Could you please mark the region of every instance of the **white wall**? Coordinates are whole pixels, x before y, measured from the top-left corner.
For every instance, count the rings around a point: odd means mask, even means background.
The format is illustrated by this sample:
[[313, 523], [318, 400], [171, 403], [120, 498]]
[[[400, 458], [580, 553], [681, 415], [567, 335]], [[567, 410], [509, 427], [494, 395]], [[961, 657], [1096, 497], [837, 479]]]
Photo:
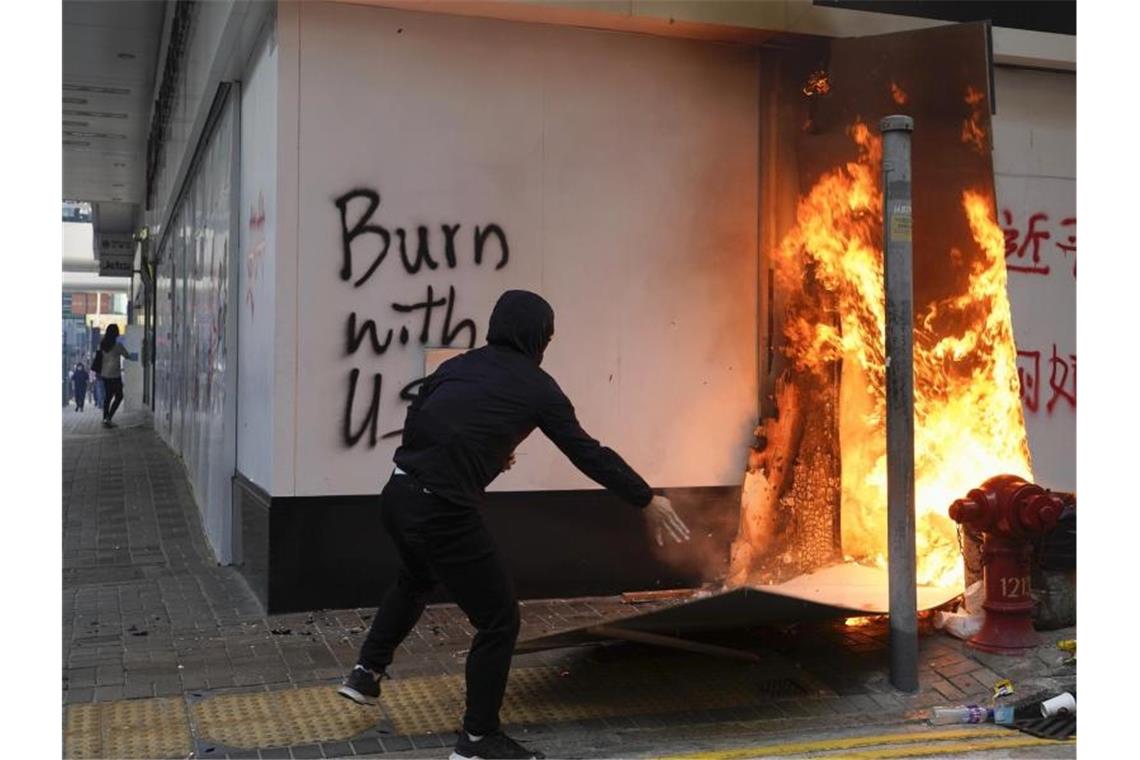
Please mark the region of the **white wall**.
[[[123, 390], [124, 394], [122, 407], [128, 410], [132, 410], [144, 408], [143, 397], [143, 390], [142, 367], [140, 361], [123, 360], [121, 376], [123, 383]], [[142, 346], [144, 331], [140, 325], [129, 325], [123, 336], [124, 344], [128, 350], [142, 358]]]
[[[280, 5], [279, 211], [285, 219], [295, 189], [297, 278], [296, 428], [291, 471], [296, 495], [376, 493], [389, 469], [396, 438], [368, 447], [368, 435], [349, 449], [341, 438], [350, 370], [360, 370], [352, 427], [360, 425], [375, 373], [382, 374], [378, 434], [401, 427], [405, 408], [399, 389], [424, 372], [420, 314], [398, 314], [391, 305], [423, 302], [429, 284], [437, 297], [455, 287], [453, 324], [470, 317], [481, 345], [490, 308], [503, 289], [523, 287], [543, 292], [556, 309], [556, 337], [544, 363], [574, 401], [587, 430], [619, 451], [656, 486], [737, 485], [757, 411], [757, 64], [754, 50], [708, 43], [351, 6], [309, 3]], [[379, 237], [367, 234], [355, 240], [352, 281], [342, 281], [341, 220], [334, 199], [358, 187], [378, 191], [382, 203], [371, 221], [390, 230], [392, 247], [369, 281], [354, 287], [370, 263]], [[520, 448], [519, 465], [495, 485], [512, 490], [592, 487], [539, 433]], [[346, 319], [352, 311], [393, 333], [392, 345], [379, 357], [366, 344], [350, 357], [345, 350]], [[396, 228], [407, 230], [408, 258], [415, 259], [417, 225], [426, 225], [437, 270], [409, 274], [401, 263]], [[473, 228], [498, 224], [509, 241], [509, 262], [498, 270], [499, 248], [492, 242], [481, 267], [473, 262]], [[459, 224], [454, 269], [444, 260], [441, 224]], [[440, 345], [445, 306], [434, 311], [428, 345]], [[282, 221], [278, 260], [287, 270], [290, 244]], [[295, 176], [287, 158], [294, 139], [301, 146]], [[348, 205], [349, 225], [359, 217], [364, 200]], [[300, 55], [296, 94], [288, 80]], [[402, 325], [411, 331], [406, 347], [398, 339]]]
[[1000, 68], [996, 70], [996, 114], [993, 120], [995, 181], [1000, 224], [1006, 231], [1009, 290], [1025, 414], [1036, 481], [1055, 489], [1076, 490], [1076, 246], [1076, 125], [1075, 74]]
[[237, 468], [246, 477], [267, 491], [272, 487], [273, 398], [275, 383], [273, 339], [276, 322], [275, 266], [278, 219], [277, 210], [277, 71], [276, 34], [271, 32], [256, 52], [243, 82], [241, 105], [241, 198], [239, 283], [232, 303], [238, 315], [238, 405]]
[[156, 429], [184, 462], [207, 537], [221, 564], [231, 561], [231, 480], [234, 471], [232, 330], [229, 326], [234, 299], [232, 260], [233, 147], [236, 107], [232, 97], [209, 138], [204, 156], [172, 221], [171, 234], [161, 252], [157, 281]]

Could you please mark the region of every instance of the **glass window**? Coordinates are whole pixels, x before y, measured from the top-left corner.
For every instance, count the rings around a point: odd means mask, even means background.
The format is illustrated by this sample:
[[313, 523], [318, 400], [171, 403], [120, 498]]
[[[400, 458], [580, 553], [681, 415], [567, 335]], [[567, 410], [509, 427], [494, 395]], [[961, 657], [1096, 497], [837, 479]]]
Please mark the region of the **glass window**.
[[90, 223], [92, 220], [92, 208], [90, 203], [77, 201], [71, 201], [65, 200], [63, 203], [63, 221], [68, 222], [75, 222]]

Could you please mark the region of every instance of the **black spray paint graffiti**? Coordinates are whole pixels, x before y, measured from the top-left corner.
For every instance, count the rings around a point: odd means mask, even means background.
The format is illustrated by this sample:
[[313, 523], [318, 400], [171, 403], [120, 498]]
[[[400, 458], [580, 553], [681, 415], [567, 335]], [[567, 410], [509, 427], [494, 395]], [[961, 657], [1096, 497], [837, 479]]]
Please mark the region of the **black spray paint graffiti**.
[[[428, 345], [431, 335], [431, 319], [434, 307], [447, 306], [443, 319], [438, 345], [450, 347], [464, 330], [468, 339], [468, 348], [474, 347], [477, 329], [473, 319], [463, 319], [452, 327], [455, 301], [455, 287], [450, 285], [447, 297], [436, 299], [433, 288], [429, 285], [427, 289], [427, 295], [424, 301], [410, 304], [392, 303], [391, 308], [398, 313], [412, 313], [422, 310], [422, 325], [418, 338], [421, 345]], [[359, 325], [356, 311], [350, 313], [346, 325], [346, 355], [355, 354], [367, 337], [374, 354], [383, 356], [393, 341], [393, 328], [388, 328], [382, 341], [380, 340], [376, 322], [370, 318]], [[401, 346], [407, 345], [411, 335], [406, 324], [399, 329], [398, 341]]]
[[[340, 279], [360, 288], [377, 272], [393, 244], [399, 248], [399, 259], [406, 274], [412, 275], [439, 270], [441, 266], [453, 271], [461, 265], [456, 242], [463, 224], [439, 224], [443, 239], [442, 260], [432, 255], [432, 233], [427, 225], [416, 225], [414, 253], [408, 254], [408, 231], [401, 227], [390, 229], [373, 221], [381, 205], [380, 193], [369, 189], [354, 189], [335, 199], [341, 222], [341, 258]], [[471, 318], [457, 319], [455, 312], [457, 297], [455, 286], [449, 285], [446, 296], [428, 285], [423, 300], [391, 303], [392, 319], [403, 323], [396, 327], [380, 327], [375, 319], [365, 319], [353, 311], [346, 320], [344, 338], [345, 356], [353, 356], [365, 346], [365, 352], [381, 357], [416, 340], [422, 346], [430, 345], [473, 348], [477, 340], [477, 326]], [[342, 440], [350, 449], [367, 436], [367, 446], [372, 449], [379, 440], [401, 435], [402, 428], [378, 436], [384, 378], [382, 372], [372, 372], [371, 395], [367, 396], [367, 380], [361, 381], [361, 370], [355, 367], [350, 370], [342, 421]], [[503, 269], [510, 259], [506, 232], [497, 224], [474, 226], [471, 238], [472, 262], [481, 267], [486, 254], [499, 253], [495, 271]], [[411, 402], [424, 378], [414, 378], [401, 388], [397, 399], [405, 404]], [[372, 256], [368, 267], [354, 282], [354, 258]], [[354, 425], [353, 416], [358, 388], [366, 406], [360, 422]], [[357, 200], [365, 201], [366, 209], [350, 223], [350, 204]], [[433, 331], [433, 316], [442, 311], [438, 332]], [[413, 337], [412, 331], [418, 322], [419, 332]], [[405, 320], [411, 315], [412, 330]]]
[[[348, 282], [353, 277], [353, 243], [363, 235], [374, 235], [381, 242], [368, 269], [353, 284], [358, 287], [365, 283], [375, 272], [387, 255], [392, 242], [392, 233], [386, 227], [370, 222], [382, 203], [379, 193], [366, 189], [355, 189], [334, 200], [340, 213], [343, 257], [340, 278]], [[425, 266], [430, 270], [437, 270], [440, 265], [430, 254], [430, 230], [425, 224], [416, 227], [416, 245], [414, 258], [408, 258], [407, 231], [400, 226], [394, 229], [399, 245], [401, 261], [407, 274], [416, 274]], [[473, 237], [474, 263], [481, 266], [487, 245], [493, 239], [497, 242], [500, 255], [496, 270], [504, 268], [509, 260], [509, 248], [505, 232], [497, 223], [474, 227]], [[459, 265], [455, 247], [455, 239], [461, 224], [440, 224], [444, 237], [444, 261], [449, 269], [454, 269]], [[348, 222], [349, 203], [357, 199], [367, 200], [367, 210], [350, 226]]]

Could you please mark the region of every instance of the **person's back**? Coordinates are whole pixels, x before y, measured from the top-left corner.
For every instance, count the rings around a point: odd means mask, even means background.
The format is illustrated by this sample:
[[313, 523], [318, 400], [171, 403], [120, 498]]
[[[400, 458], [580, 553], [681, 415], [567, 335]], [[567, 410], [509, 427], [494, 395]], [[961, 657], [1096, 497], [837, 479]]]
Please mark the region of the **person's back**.
[[110, 348], [102, 351], [102, 362], [99, 371], [99, 375], [104, 379], [120, 379], [122, 374], [121, 361], [124, 358], [130, 358], [132, 355], [123, 344], [119, 342], [115, 342]]
[[416, 477], [426, 488], [454, 502], [476, 506], [483, 490], [502, 470], [512, 452], [539, 424], [539, 409], [550, 379], [532, 360], [515, 350], [503, 346], [487, 345], [447, 361], [425, 381], [417, 400], [409, 411], [402, 445], [393, 457], [397, 466]]
[[401, 447], [395, 452], [394, 463], [433, 493], [452, 502], [474, 507], [481, 503], [485, 489], [505, 468], [515, 448], [537, 427], [585, 474], [636, 507], [645, 507], [653, 496], [649, 485], [615, 452], [601, 445], [581, 428], [571, 403], [553, 378], [539, 367], [554, 330], [554, 316], [549, 304], [536, 295], [525, 291], [508, 291], [495, 307], [488, 330], [488, 344], [447, 361], [423, 383], [407, 414]]

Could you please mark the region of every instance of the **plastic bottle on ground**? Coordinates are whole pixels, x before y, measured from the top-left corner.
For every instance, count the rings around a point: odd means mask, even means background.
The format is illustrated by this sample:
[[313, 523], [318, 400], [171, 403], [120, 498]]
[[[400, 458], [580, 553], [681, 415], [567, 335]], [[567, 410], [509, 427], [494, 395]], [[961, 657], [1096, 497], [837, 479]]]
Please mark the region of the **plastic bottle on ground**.
[[955, 707], [934, 707], [930, 721], [931, 725], [939, 725], [969, 723], [979, 723], [991, 721], [993, 717], [993, 710], [977, 705], [966, 705]]

